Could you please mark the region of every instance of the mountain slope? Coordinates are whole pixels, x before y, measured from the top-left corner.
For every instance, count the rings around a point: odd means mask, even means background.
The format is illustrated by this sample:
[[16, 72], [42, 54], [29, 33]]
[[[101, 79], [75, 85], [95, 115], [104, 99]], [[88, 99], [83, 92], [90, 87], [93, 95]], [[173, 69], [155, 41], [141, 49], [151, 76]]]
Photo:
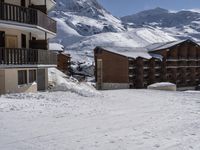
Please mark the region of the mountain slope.
[[65, 49], [68, 53], [72, 54], [72, 59], [75, 60], [88, 62], [91, 64], [93, 60], [93, 50], [96, 46], [123, 47], [143, 47], [151, 43], [160, 42], [164, 42], [176, 40], [176, 38], [174, 38], [168, 34], [158, 29], [146, 26], [141, 28], [131, 28], [127, 26], [119, 19], [115, 17], [106, 10], [95, 0], [57, 0], [57, 7], [49, 15], [54, 18], [57, 22], [58, 30], [58, 34], [51, 42], [58, 43], [64, 45]]
[[85, 36], [89, 36], [95, 34], [107, 32], [115, 32], [124, 31], [125, 29], [120, 20], [111, 15], [108, 11], [107, 11], [95, 0], [58, 0], [56, 9], [52, 12], [50, 14], [51, 17], [56, 18], [62, 18], [68, 26], [77, 31], [80, 35]]
[[167, 10], [160, 8], [156, 8], [154, 9], [148, 10], [140, 12], [139, 13], [128, 16], [123, 17], [121, 18], [123, 22], [128, 23], [133, 23], [135, 27], [140, 26], [147, 26], [145, 25], [151, 26], [155, 28], [159, 28], [166, 32], [170, 33], [172, 36], [180, 38], [192, 38], [195, 40], [199, 40], [200, 38], [200, 12], [196, 11], [189, 10], [185, 10], [176, 12], [171, 12]]

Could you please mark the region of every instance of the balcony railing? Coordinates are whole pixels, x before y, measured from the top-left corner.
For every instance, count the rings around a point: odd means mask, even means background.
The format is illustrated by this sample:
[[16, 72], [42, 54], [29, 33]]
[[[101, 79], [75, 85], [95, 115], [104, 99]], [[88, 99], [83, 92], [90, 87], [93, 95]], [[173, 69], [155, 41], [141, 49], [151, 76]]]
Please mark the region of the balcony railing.
[[42, 50], [29, 49], [11, 48], [0, 48], [0, 66], [3, 65], [57, 65], [57, 54], [50, 52], [52, 51]]
[[48, 30], [52, 32], [56, 33], [56, 21], [47, 16], [46, 14], [38, 10], [30, 8], [27, 8], [11, 4], [4, 3], [0, 2], [0, 20], [11, 21], [13, 21], [21, 23], [36, 25]]

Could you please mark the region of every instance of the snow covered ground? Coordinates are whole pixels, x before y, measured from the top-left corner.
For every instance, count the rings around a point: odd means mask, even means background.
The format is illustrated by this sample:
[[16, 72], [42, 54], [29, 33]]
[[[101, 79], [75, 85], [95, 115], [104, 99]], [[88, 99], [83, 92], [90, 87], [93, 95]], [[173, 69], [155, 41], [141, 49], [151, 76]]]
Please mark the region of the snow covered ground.
[[116, 90], [112, 91], [101, 91], [99, 95], [86, 97], [70, 92], [48, 92], [29, 94], [17, 94], [5, 95], [0, 97], [0, 149], [3, 150], [77, 150], [148, 150], [162, 149], [169, 150], [188, 150], [192, 149], [199, 150], [200, 146], [199, 139], [200, 141], [200, 93], [196, 92], [172, 92], [148, 90]]

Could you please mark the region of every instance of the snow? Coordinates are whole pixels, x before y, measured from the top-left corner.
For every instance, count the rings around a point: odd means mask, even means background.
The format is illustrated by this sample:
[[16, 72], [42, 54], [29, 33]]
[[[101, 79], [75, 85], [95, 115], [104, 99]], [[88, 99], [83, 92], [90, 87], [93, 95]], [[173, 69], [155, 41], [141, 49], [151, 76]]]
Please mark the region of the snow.
[[148, 86], [148, 89], [161, 90], [172, 91], [176, 91], [176, 85], [172, 83], [166, 82], [162, 82], [158, 83], [155, 83]]
[[155, 43], [151, 44], [146, 47], [149, 51], [153, 51], [165, 49], [170, 48], [175, 45], [177, 45], [186, 41], [187, 40], [176, 40], [178, 41], [174, 41], [163, 43]]
[[49, 43], [49, 50], [53, 50], [62, 51], [64, 50], [64, 46], [60, 44], [56, 43]]
[[125, 47], [100, 47], [103, 48], [105, 50], [118, 54], [128, 57], [135, 58], [140, 57], [148, 59], [151, 59], [152, 57], [148, 52], [146, 48], [141, 48]]
[[89, 84], [85, 82], [78, 82], [75, 78], [71, 77], [69, 77], [55, 68], [49, 68], [48, 71], [49, 79], [49, 83], [52, 85], [51, 90], [52, 91], [70, 91], [74, 93], [76, 93], [83, 96], [89, 97], [94, 96], [99, 94], [95, 89], [94, 87]]
[[17, 94], [5, 95], [0, 97], [0, 149], [5, 150], [23, 150], [27, 149], [32, 150], [53, 150], [57, 149], [62, 150], [111, 150], [131, 150], [135, 149], [146, 150], [164, 149], [177, 150], [187, 150], [191, 149], [198, 150], [200, 149], [199, 141], [200, 137], [200, 106], [199, 93], [174, 92], [143, 90], [115, 90], [113, 91], [101, 91], [101, 95], [92, 97], [85, 97], [69, 92], [46, 92], [31, 94]]
[[[107, 47], [128, 47], [132, 48], [139, 47], [144, 47], [150, 44], [160, 42], [166, 42], [178, 40], [168, 33], [162, 31], [162, 29], [151, 27], [138, 27], [136, 28], [130, 27], [122, 22], [120, 19], [115, 17], [104, 8], [95, 0], [57, 0], [57, 8], [49, 14], [51, 17], [57, 21], [57, 28], [58, 32], [56, 37], [50, 41], [53, 43], [58, 43], [63, 45], [65, 50], [72, 56], [72, 61], [85, 62], [89, 62], [91, 66], [94, 60], [93, 57], [93, 49], [98, 46]], [[144, 55], [142, 51], [140, 55]]]
[[[136, 29], [132, 29], [126, 32], [114, 33], [108, 32], [110, 33], [103, 33], [87, 37], [78, 42], [71, 45], [67, 47], [68, 51], [72, 56], [72, 60], [76, 60], [77, 56], [76, 55], [82, 56], [82, 59], [84, 58], [83, 56], [86, 55], [88, 59], [86, 60], [92, 63], [93, 59], [93, 49], [98, 46], [103, 47], [114, 47], [116, 50], [116, 52], [120, 52], [122, 47], [124, 47], [129, 48], [131, 53], [139, 48], [144, 47], [152, 43], [159, 42], [164, 42], [175, 41], [176, 39], [161, 31], [161, 30], [149, 28], [140, 28]], [[146, 50], [145, 54], [144, 51], [139, 52], [137, 51], [136, 57], [140, 52], [142, 56], [146, 56], [150, 57]], [[79, 56], [77, 60], [80, 60]]]

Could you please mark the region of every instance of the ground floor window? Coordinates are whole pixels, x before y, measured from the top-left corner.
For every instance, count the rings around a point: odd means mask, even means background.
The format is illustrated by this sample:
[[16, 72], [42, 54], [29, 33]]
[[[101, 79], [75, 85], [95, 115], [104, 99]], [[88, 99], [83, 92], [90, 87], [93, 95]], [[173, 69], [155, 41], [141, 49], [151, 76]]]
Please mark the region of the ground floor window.
[[27, 70], [19, 70], [18, 73], [18, 85], [28, 84], [27, 83]]
[[32, 83], [36, 81], [36, 70], [29, 70], [29, 83]]

